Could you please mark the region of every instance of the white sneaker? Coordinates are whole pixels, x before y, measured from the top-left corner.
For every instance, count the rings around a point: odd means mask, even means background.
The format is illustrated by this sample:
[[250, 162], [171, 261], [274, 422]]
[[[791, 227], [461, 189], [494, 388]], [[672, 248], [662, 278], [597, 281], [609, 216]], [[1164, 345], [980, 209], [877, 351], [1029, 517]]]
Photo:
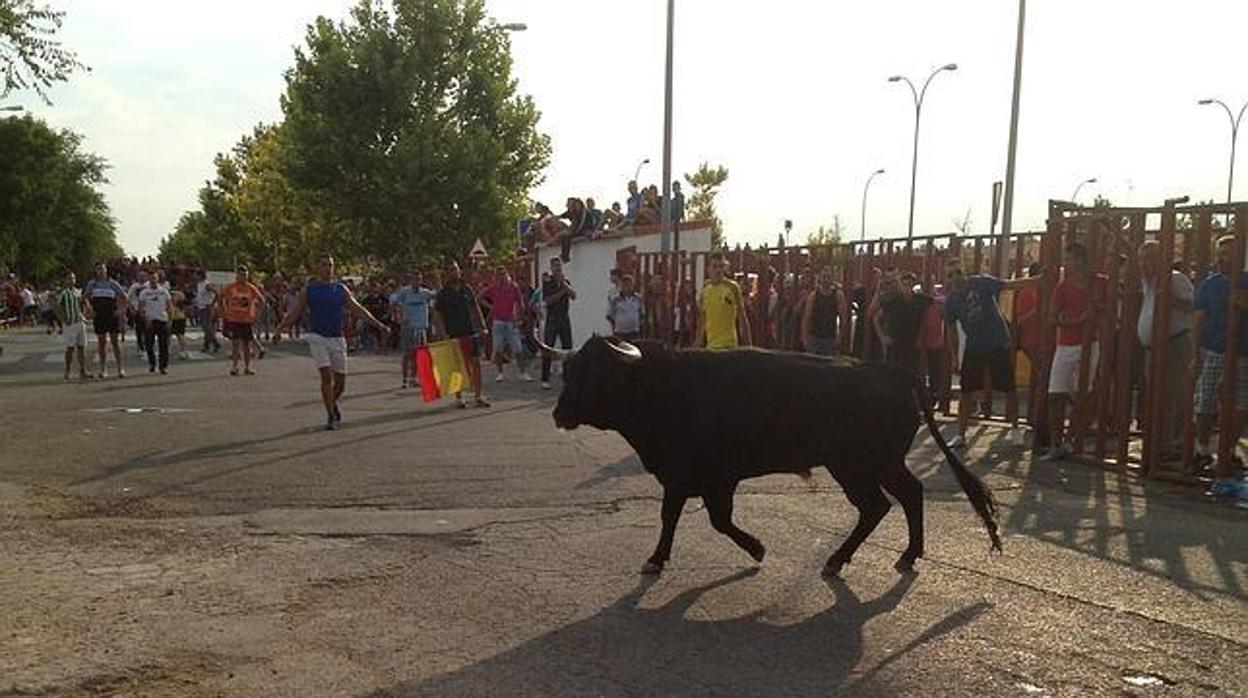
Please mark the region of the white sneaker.
[[947, 443], [950, 448], [967, 448], [967, 443], [965, 438], [963, 435], [959, 434], [952, 439]]
[[544, 390], [550, 390], [551, 386], [549, 382], [547, 381], [542, 381], [541, 384], [541, 388]]
[[505, 374], [501, 371], [499, 371], [496, 376], [495, 381], [497, 383], [503, 382], [505, 378]]
[[532, 382], [533, 380], [532, 376], [526, 372], [521, 372], [521, 379], [525, 382]]

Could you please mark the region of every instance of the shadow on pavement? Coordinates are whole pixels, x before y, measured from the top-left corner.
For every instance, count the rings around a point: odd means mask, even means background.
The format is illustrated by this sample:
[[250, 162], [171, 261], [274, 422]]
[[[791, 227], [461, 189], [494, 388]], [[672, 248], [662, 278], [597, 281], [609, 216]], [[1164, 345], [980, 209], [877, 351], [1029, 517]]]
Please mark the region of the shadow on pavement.
[[957, 611], [933, 626], [911, 643], [860, 676], [855, 671], [863, 657], [864, 627], [869, 621], [896, 608], [914, 582], [914, 575], [901, 576], [884, 595], [864, 603], [843, 580], [826, 581], [835, 596], [834, 604], [817, 615], [787, 626], [768, 621], [765, 611], [729, 620], [703, 620], [695, 607], [700, 597], [710, 590], [754, 576], [758, 570], [746, 570], [684, 592], [659, 609], [638, 608], [647, 587], [645, 583], [594, 616], [533, 639], [516, 648], [432, 680], [401, 683], [378, 691], [372, 696], [517, 695], [815, 695], [843, 692], [855, 695], [888, 695], [892, 692], [876, 678], [879, 671], [905, 653], [974, 621], [989, 605], [982, 603]]
[[[1235, 568], [1248, 561], [1248, 547], [1239, 531], [1245, 521], [1242, 512], [1208, 505], [1171, 489], [1122, 474], [1068, 461], [1038, 462], [1029, 451], [1007, 440], [1005, 429], [980, 427], [967, 434], [973, 446], [988, 446], [984, 457], [966, 460], [967, 467], [981, 477], [990, 475], [1017, 482], [1018, 495], [1014, 503], [1001, 503], [1001, 525], [1006, 534], [1021, 534], [1102, 560], [1129, 567], [1132, 571], [1167, 580], [1203, 597], [1209, 592], [1241, 596], [1245, 593]], [[927, 501], [966, 501], [966, 497], [952, 479], [950, 470], [929, 436], [917, 438], [910, 463], [916, 475], [923, 481]], [[1219, 573], [1219, 586], [1195, 579], [1184, 556], [1203, 547]]]
[[619, 478], [632, 477], [647, 474], [638, 456], [634, 453], [614, 463], [603, 466], [591, 477], [576, 484], [575, 490], [591, 489], [611, 480]]
[[[344, 422], [341, 430], [334, 434], [341, 435], [359, 429], [398, 423], [405, 423], [400, 429], [384, 432], [372, 432], [353, 438], [337, 438], [329, 443], [322, 442], [306, 449], [295, 451], [284, 451], [277, 456], [210, 473], [183, 483], [169, 485], [157, 491], [156, 496], [222, 476], [374, 440], [391, 435], [439, 427], [487, 417], [491, 415], [529, 409], [528, 405], [523, 404], [505, 408], [469, 411], [455, 418], [414, 425], [408, 423], [459, 411], [450, 405], [435, 410], [390, 412]], [[311, 426], [279, 434], [231, 442], [212, 444], [172, 452], [160, 451], [135, 457], [109, 467], [95, 474], [66, 484], [71, 487], [93, 484], [134, 471], [166, 468], [171, 469], [191, 461], [242, 457], [259, 454], [257, 447], [302, 436], [325, 435], [324, 429], [319, 426]]]

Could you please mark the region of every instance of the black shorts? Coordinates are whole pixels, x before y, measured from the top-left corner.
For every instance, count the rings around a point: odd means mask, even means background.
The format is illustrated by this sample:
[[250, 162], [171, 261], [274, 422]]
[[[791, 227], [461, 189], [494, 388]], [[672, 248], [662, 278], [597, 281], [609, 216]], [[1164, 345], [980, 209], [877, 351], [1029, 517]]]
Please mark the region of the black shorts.
[[985, 388], [985, 373], [991, 376], [991, 388], [996, 391], [1009, 392], [1015, 389], [1014, 375], [1011, 348], [1000, 348], [984, 351], [966, 350], [963, 357], [960, 376], [960, 386], [963, 393], [975, 392]]
[[183, 336], [185, 333], [187, 321], [185, 318], [173, 319], [171, 325], [171, 334], [174, 336]]
[[96, 313], [93, 317], [93, 327], [95, 335], [115, 334], [119, 333], [120, 329], [116, 313]]
[[253, 325], [249, 323], [231, 322], [226, 322], [224, 326], [224, 334], [233, 341], [253, 341], [254, 337], [253, 329]]

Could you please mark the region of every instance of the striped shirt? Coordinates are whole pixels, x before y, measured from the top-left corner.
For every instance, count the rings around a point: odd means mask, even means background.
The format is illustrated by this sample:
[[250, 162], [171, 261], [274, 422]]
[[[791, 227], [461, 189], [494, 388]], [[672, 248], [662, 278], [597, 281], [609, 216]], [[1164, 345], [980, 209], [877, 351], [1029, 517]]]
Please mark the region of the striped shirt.
[[63, 289], [57, 294], [56, 299], [57, 304], [65, 324], [75, 324], [83, 321], [81, 292], [76, 288], [68, 287]]

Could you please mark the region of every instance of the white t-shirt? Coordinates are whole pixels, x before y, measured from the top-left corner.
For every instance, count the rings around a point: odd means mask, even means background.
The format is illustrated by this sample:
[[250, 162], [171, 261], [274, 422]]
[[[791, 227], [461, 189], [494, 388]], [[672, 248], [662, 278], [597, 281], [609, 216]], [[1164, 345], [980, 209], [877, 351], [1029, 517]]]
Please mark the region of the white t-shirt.
[[[1190, 331], [1192, 324], [1192, 314], [1190, 307], [1193, 297], [1193, 285], [1186, 275], [1176, 270], [1171, 270], [1171, 298], [1186, 301], [1189, 305], [1189, 311], [1172, 310], [1169, 322], [1169, 336], [1173, 337], [1185, 331]], [[1145, 279], [1141, 279], [1143, 301], [1137, 323], [1137, 333], [1141, 343], [1146, 347], [1151, 345], [1154, 320], [1154, 311], [1157, 297], [1155, 284]]]
[[167, 305], [171, 300], [171, 295], [168, 289], [162, 286], [154, 288], [146, 287], [139, 292], [139, 305], [145, 318], [151, 321], [168, 321]]
[[196, 284], [195, 307], [201, 310], [209, 307], [215, 304], [216, 300], [216, 290], [208, 281], [201, 281]]
[[24, 307], [28, 307], [36, 305], [36, 302], [34, 294], [32, 290], [28, 288], [22, 288], [21, 295], [22, 303]]

